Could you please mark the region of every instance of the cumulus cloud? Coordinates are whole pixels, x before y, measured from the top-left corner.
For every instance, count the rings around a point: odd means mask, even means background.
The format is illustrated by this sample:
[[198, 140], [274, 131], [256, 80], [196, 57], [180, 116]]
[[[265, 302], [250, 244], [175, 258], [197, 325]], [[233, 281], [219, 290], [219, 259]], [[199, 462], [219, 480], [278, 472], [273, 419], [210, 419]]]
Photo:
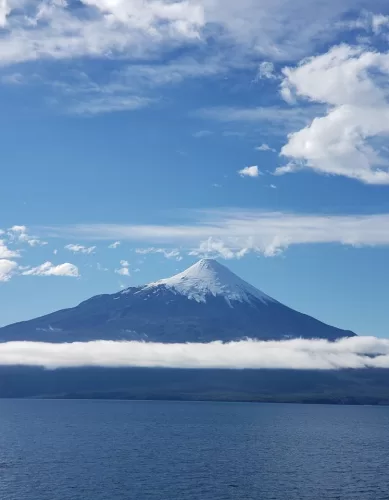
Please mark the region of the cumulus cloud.
[[4, 241], [0, 239], [0, 258], [2, 259], [15, 258], [20, 257], [20, 253], [18, 251], [12, 250], [9, 248], [8, 247]]
[[[40, 59], [63, 59], [90, 56], [103, 56], [109, 53], [118, 55], [131, 53], [135, 56], [147, 56], [149, 51], [161, 45], [161, 49], [199, 37], [199, 31], [204, 23], [203, 8], [190, 0], [173, 2], [151, 0], [127, 2], [123, 0], [114, 3], [103, 0], [85, 0], [78, 5], [81, 13], [68, 8], [67, 3], [59, 1], [34, 3], [28, 1], [16, 3], [12, 2], [17, 9], [6, 20], [0, 57], [3, 64], [30, 61]], [[4, 7], [1, 17], [5, 18]]]
[[0, 365], [13, 365], [40, 366], [50, 369], [87, 366], [116, 367], [214, 368], [237, 369], [280, 369], [325, 370], [373, 368], [389, 368], [389, 340], [372, 337], [357, 337], [331, 342], [320, 340], [307, 340], [299, 339], [283, 341], [257, 341], [251, 340], [227, 343], [215, 342], [204, 344], [199, 343], [171, 344], [136, 342], [95, 341], [84, 343], [71, 343], [59, 344], [32, 342], [10, 342], [0, 344]]
[[294, 172], [302, 168], [308, 168], [320, 173], [350, 177], [368, 184], [389, 184], [389, 156], [383, 147], [389, 136], [389, 93], [385, 81], [389, 74], [389, 53], [381, 53], [358, 46], [342, 45], [330, 49], [327, 53], [304, 60], [298, 66], [285, 68], [281, 91], [284, 98], [288, 101], [302, 99], [327, 105], [328, 109], [324, 116], [317, 117], [307, 126], [289, 135], [288, 141], [281, 150], [281, 154], [291, 160], [290, 164], [277, 170], [278, 174]]
[[95, 252], [96, 246], [86, 247], [82, 245], [76, 244], [69, 244], [64, 247], [64, 248], [74, 253], [80, 253], [89, 255]]
[[131, 276], [129, 269], [127, 267], [123, 267], [119, 269], [115, 269], [115, 273], [120, 275], [123, 276]]
[[222, 240], [210, 237], [206, 240], [201, 242], [198, 248], [192, 249], [189, 253], [189, 255], [198, 257], [207, 258], [217, 258], [219, 257], [227, 260], [237, 258], [241, 258], [251, 250], [246, 247], [239, 249], [232, 248]]
[[[236, 68], [248, 69], [254, 73], [261, 58], [259, 77], [274, 78], [273, 61], [294, 61], [314, 51], [316, 46], [334, 38], [343, 27], [338, 21], [352, 9], [356, 11], [366, 4], [366, 0], [315, 0], [308, 3], [304, 0], [244, 0], [238, 3], [234, 0], [91, 0], [80, 0], [75, 9], [63, 0], [44, 0], [36, 2], [29, 0], [0, 0], [0, 25], [2, 29], [0, 56], [0, 66], [17, 65], [17, 70], [23, 77], [12, 78], [13, 71], [8, 79], [8, 84], [40, 80], [43, 85], [49, 84], [59, 93], [55, 96], [67, 101], [63, 109], [80, 114], [91, 114], [140, 109], [157, 101], [147, 90], [153, 85], [164, 85], [199, 76], [218, 76]], [[69, 68], [91, 80], [88, 90], [82, 81], [69, 85], [70, 71], [60, 80], [46, 81], [48, 72], [37, 76], [42, 64], [31, 78], [31, 62], [40, 61], [52, 63], [67, 60]], [[98, 75], [90, 70], [87, 60], [109, 60], [112, 68]], [[386, 23], [377, 16], [375, 23], [377, 31]], [[130, 85], [126, 88], [122, 78], [127, 73], [132, 74], [127, 78]], [[194, 54], [182, 60], [182, 54]], [[56, 79], [62, 72], [53, 71]], [[69, 102], [69, 86], [73, 95]]]
[[78, 268], [74, 265], [70, 263], [66, 263], [55, 265], [50, 262], [45, 262], [45, 263], [27, 270], [22, 273], [22, 275], [45, 276], [57, 276], [76, 277], [80, 276]]
[[13, 261], [7, 259], [1, 258], [0, 261], [0, 282], [5, 282], [9, 281], [16, 271], [18, 267], [17, 263]]
[[120, 275], [123, 276], [131, 276], [129, 269], [129, 262], [126, 260], [121, 260], [120, 263], [121, 267], [119, 269], [115, 269], [115, 273]]
[[300, 214], [295, 213], [265, 212], [258, 210], [241, 210], [236, 208], [232, 210], [203, 210], [187, 213], [189, 220], [186, 224], [176, 225], [131, 225], [99, 224], [41, 228], [52, 236], [63, 237], [69, 236], [100, 240], [111, 240], [117, 238], [128, 241], [175, 245], [192, 249], [210, 238], [223, 241], [224, 245], [234, 251], [246, 250], [267, 255], [275, 255], [292, 245], [335, 243], [354, 246], [389, 246], [389, 214], [350, 215]]
[[121, 242], [119, 241], [117, 241], [113, 243], [108, 246], [108, 248], [113, 249], [114, 249], [118, 248], [121, 244]]
[[248, 166], [238, 171], [238, 174], [243, 177], [258, 177], [260, 174], [258, 167], [259, 166]]
[[336, 26], [333, 21], [352, 8], [357, 9], [363, 2], [358, 0], [339, 2], [335, 0], [318, 0], [308, 4], [303, 0], [259, 0], [244, 0], [238, 4], [233, 0], [140, 0], [111, 2], [107, 0], [83, 0], [76, 11], [62, 1], [42, 2], [4, 0], [0, 5], [0, 22], [4, 28], [3, 41], [4, 47], [0, 53], [2, 64], [17, 63], [40, 59], [65, 59], [85, 57], [111, 57], [130, 56], [145, 59], [168, 49], [189, 44], [197, 45], [216, 38], [229, 49], [232, 44], [253, 53], [266, 54], [274, 58], [288, 59], [305, 54], [319, 41], [332, 36]]
[[10, 228], [9, 229], [10, 232], [19, 233], [25, 233], [27, 231], [27, 227], [23, 225], [15, 225]]

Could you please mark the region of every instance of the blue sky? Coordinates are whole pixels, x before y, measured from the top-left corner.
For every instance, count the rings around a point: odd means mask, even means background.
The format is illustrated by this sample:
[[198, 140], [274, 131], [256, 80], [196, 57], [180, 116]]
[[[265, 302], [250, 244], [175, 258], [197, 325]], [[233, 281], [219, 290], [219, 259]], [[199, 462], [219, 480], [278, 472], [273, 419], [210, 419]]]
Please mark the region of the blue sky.
[[389, 8], [384, 1], [284, 0], [192, 0], [182, 1], [88, 0], [84, 2], [8, 0], [0, 6], [0, 129], [2, 135], [0, 201], [0, 325], [22, 320], [73, 305], [90, 296], [162, 278], [186, 267], [202, 256], [218, 258], [232, 270], [278, 300], [329, 323], [364, 334], [387, 336], [387, 317], [389, 237]]

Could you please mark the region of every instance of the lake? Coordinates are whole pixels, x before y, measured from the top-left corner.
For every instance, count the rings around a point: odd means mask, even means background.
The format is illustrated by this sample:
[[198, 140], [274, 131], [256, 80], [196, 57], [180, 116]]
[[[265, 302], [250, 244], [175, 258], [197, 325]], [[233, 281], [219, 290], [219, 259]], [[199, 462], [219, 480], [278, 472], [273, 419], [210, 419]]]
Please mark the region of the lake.
[[290, 500], [315, 499], [383, 500], [389, 497], [388, 477], [389, 463], [389, 407], [374, 407], [307, 405], [113, 401], [97, 400], [0, 400], [0, 500], [208, 500]]

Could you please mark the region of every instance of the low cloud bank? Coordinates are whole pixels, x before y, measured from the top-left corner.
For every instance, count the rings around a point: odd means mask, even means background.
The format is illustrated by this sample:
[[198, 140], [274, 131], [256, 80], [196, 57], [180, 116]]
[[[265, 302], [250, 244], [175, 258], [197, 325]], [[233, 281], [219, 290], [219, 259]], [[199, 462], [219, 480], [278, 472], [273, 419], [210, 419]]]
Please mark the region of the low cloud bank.
[[36, 342], [9, 342], [0, 344], [0, 366], [11, 365], [39, 366], [51, 369], [70, 367], [155, 367], [178, 368], [225, 368], [230, 369], [257, 368], [311, 369], [326, 370], [353, 368], [389, 368], [389, 340], [372, 337], [356, 337], [332, 342], [321, 340], [310, 340], [298, 339], [282, 341], [264, 341], [247, 340], [223, 344], [223, 342], [176, 344], [116, 341], [98, 341], [55, 344]]

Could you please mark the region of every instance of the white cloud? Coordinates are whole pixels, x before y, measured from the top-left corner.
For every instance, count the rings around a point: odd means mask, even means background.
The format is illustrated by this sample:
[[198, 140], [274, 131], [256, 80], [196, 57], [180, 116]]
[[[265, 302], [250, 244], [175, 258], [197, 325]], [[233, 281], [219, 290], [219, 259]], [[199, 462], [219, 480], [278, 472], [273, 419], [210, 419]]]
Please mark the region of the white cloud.
[[113, 249], [114, 249], [118, 248], [121, 244], [121, 242], [119, 241], [117, 241], [113, 243], [108, 246], [108, 248]]
[[20, 257], [20, 253], [17, 251], [9, 249], [4, 241], [5, 240], [0, 239], [0, 259], [2, 259], [15, 258]]
[[[50, 102], [65, 101], [57, 105], [68, 113], [91, 114], [140, 109], [157, 102], [147, 90], [156, 86], [180, 83], [183, 79], [222, 75], [233, 69], [248, 69], [254, 73], [261, 59], [259, 77], [274, 78], [272, 60], [293, 61], [313, 52], [317, 45], [334, 38], [343, 27], [338, 23], [344, 14], [365, 5], [367, 0], [315, 0], [307, 4], [306, 0], [242, 0], [239, 4], [234, 0], [104, 0], [81, 0], [75, 9], [65, 0], [0, 0], [0, 25], [2, 29], [2, 41], [0, 47], [0, 66], [17, 65], [18, 73], [10, 73], [4, 77], [10, 84], [28, 81], [25, 73], [32, 73], [30, 63], [37, 61], [67, 61], [69, 70], [86, 75], [89, 70], [88, 60], [109, 60], [111, 68], [99, 75], [93, 74], [96, 80], [89, 82], [88, 92], [82, 82], [69, 84], [70, 72], [60, 81], [46, 82], [48, 73], [40, 65], [30, 78], [43, 85], [51, 84], [58, 92]], [[193, 55], [184, 57], [176, 55], [189, 52]], [[51, 74], [59, 75], [64, 72], [52, 71]], [[376, 24], [381, 26], [384, 22], [377, 19]]]
[[115, 273], [124, 276], [131, 276], [129, 269], [127, 267], [123, 267], [119, 269], [115, 269]]
[[80, 253], [89, 255], [94, 253], [96, 249], [96, 246], [86, 247], [82, 245], [76, 244], [69, 244], [64, 247], [64, 248], [74, 253]]
[[47, 242], [40, 239], [34, 236], [29, 235], [27, 231], [27, 227], [23, 225], [15, 225], [8, 229], [8, 236], [10, 240], [14, 242], [25, 243], [32, 247], [39, 246], [44, 246], [48, 244]]
[[191, 220], [185, 225], [128, 225], [102, 224], [47, 228], [41, 228], [41, 232], [48, 231], [52, 237], [81, 237], [86, 239], [107, 240], [120, 239], [126, 241], [143, 242], [147, 244], [176, 245], [192, 250], [202, 242], [210, 238], [223, 241], [225, 246], [236, 252], [245, 249], [267, 255], [273, 255], [293, 245], [335, 243], [356, 246], [389, 246], [389, 214], [352, 215], [300, 214], [290, 213], [253, 211], [236, 209], [228, 210], [209, 210], [190, 212]]
[[97, 263], [96, 266], [97, 270], [100, 271], [104, 272], [108, 272], [109, 270], [110, 269], [106, 268], [99, 263]]
[[24, 235], [26, 236], [20, 241], [25, 241], [26, 243], [32, 247], [39, 246], [43, 246], [48, 244], [48, 242], [37, 239], [39, 238], [29, 237], [28, 235]]
[[388, 28], [389, 26], [389, 16], [380, 14], [378, 14], [372, 16], [371, 23], [373, 32], [376, 34], [380, 33], [384, 28]]
[[7, 21], [7, 17], [11, 10], [7, 0], [0, 0], [0, 26], [3, 27], [5, 26]]
[[231, 53], [231, 47], [239, 47], [241, 53], [263, 54], [276, 59], [287, 59], [300, 57], [313, 49], [316, 44], [333, 36], [336, 25], [334, 21], [350, 10], [366, 4], [363, 0], [337, 2], [336, 0], [316, 0], [307, 4], [305, 0], [243, 0], [237, 4], [235, 0], [139, 0], [110, 2], [106, 0], [83, 0], [76, 9], [70, 9], [64, 1], [42, 2], [4, 0], [0, 6], [0, 22], [4, 27], [3, 45], [0, 55], [3, 64], [41, 59], [73, 59], [86, 56], [107, 58], [122, 57], [143, 59], [156, 56], [165, 50], [190, 44], [201, 48], [209, 40], [218, 40], [220, 45]]
[[177, 249], [172, 249], [160, 248], [150, 247], [148, 248], [139, 248], [135, 250], [135, 252], [142, 255], [153, 254], [162, 254], [165, 258], [170, 259], [174, 259], [178, 261], [182, 261], [182, 257], [179, 250]]
[[389, 184], [389, 155], [381, 148], [389, 136], [389, 94], [385, 80], [389, 74], [389, 53], [374, 52], [361, 47], [352, 47], [348, 45], [341, 45], [322, 55], [309, 58], [296, 67], [283, 69], [284, 79], [282, 86], [282, 94], [288, 99], [304, 98], [312, 102], [324, 103], [328, 106], [327, 115], [316, 118], [308, 125], [297, 132], [290, 134], [287, 142], [280, 153], [291, 160], [290, 165], [276, 170], [279, 174], [296, 171], [300, 168], [292, 168], [293, 162], [320, 173], [350, 177], [368, 184]]
[[150, 52], [157, 52], [165, 48], [197, 39], [204, 22], [202, 7], [191, 1], [171, 2], [152, 0], [127, 2], [123, 0], [114, 3], [102, 0], [80, 2], [79, 9], [69, 9], [67, 3], [61, 1], [33, 3], [23, 0], [7, 19], [0, 54], [0, 58], [3, 64], [7, 64], [40, 59], [61, 59], [78, 58], [86, 56], [98, 57], [121, 56], [130, 54], [135, 58], [148, 56]]
[[260, 174], [258, 167], [259, 166], [248, 166], [238, 171], [239, 175], [243, 177], [258, 177]]
[[270, 188], [274, 189], [277, 189], [277, 186], [273, 184], [272, 185], [271, 183]]
[[194, 138], [202, 138], [210, 136], [213, 132], [209, 130], [202, 130], [195, 132], [192, 134]]
[[122, 276], [131, 276], [129, 269], [129, 262], [126, 260], [121, 260], [120, 262], [121, 268], [115, 270], [114, 272]]
[[272, 132], [272, 134], [285, 136], [286, 133], [296, 130], [296, 128], [303, 127], [311, 123], [312, 118], [325, 111], [322, 105], [297, 107], [270, 106], [249, 108], [235, 107], [216, 107], [204, 108], [197, 110], [194, 114], [195, 117], [199, 117], [208, 120], [213, 120], [221, 122], [256, 123], [262, 123], [266, 124], [267, 130]]
[[74, 71], [67, 82], [56, 80], [47, 84], [53, 91], [58, 92], [65, 101], [63, 110], [68, 113], [83, 115], [88, 115], [124, 111], [133, 111], [161, 103], [160, 96], [154, 97], [152, 93], [157, 87], [171, 86], [179, 84], [186, 79], [206, 78], [225, 73], [234, 65], [230, 58], [227, 62], [224, 55], [213, 56], [206, 54], [198, 57], [181, 57], [171, 60], [157, 61], [141, 64], [137, 63], [131, 64], [127, 61], [117, 70], [110, 74], [105, 73], [97, 80], [92, 78], [85, 72]]
[[85, 99], [69, 107], [68, 112], [83, 115], [91, 115], [108, 113], [122, 111], [131, 111], [140, 109], [149, 106], [154, 100], [147, 98], [138, 96], [116, 95], [106, 95], [102, 97]]
[[189, 253], [189, 255], [204, 258], [217, 258], [219, 257], [227, 260], [237, 258], [242, 258], [245, 254], [249, 252], [249, 248], [243, 248], [239, 250], [229, 248], [222, 240], [215, 239], [211, 237], [206, 240], [201, 242], [198, 248], [192, 249]]
[[30, 269], [23, 272], [22, 275], [45, 276], [57, 276], [78, 277], [80, 276], [78, 268], [74, 265], [69, 263], [64, 263], [56, 266], [50, 262], [45, 262], [45, 263], [36, 267]]
[[6, 259], [0, 258], [0, 282], [5, 282], [10, 280], [12, 276], [16, 271], [18, 267], [17, 263], [13, 261]]
[[15, 225], [10, 228], [9, 229], [10, 232], [17, 233], [25, 233], [27, 231], [27, 227], [23, 225]]
[[255, 148], [255, 150], [263, 152], [268, 152], [266, 151], [272, 152], [276, 152], [276, 150], [270, 147], [268, 144], [264, 143], [262, 145]]
[[257, 79], [268, 79], [272, 80], [277, 79], [277, 75], [275, 73], [275, 68], [273, 63], [269, 61], [262, 61], [264, 62], [260, 63], [257, 75]]
[[33, 342], [10, 342], [0, 344], [0, 365], [13, 365], [40, 366], [50, 369], [87, 366], [116, 367], [214, 368], [237, 369], [280, 369], [323, 370], [376, 368], [389, 368], [389, 340], [372, 337], [355, 337], [332, 342], [321, 340], [309, 340], [299, 339], [283, 341], [254, 341], [250, 340], [230, 343], [215, 342], [204, 344], [200, 343], [172, 344], [133, 342], [96, 341], [58, 344]]

